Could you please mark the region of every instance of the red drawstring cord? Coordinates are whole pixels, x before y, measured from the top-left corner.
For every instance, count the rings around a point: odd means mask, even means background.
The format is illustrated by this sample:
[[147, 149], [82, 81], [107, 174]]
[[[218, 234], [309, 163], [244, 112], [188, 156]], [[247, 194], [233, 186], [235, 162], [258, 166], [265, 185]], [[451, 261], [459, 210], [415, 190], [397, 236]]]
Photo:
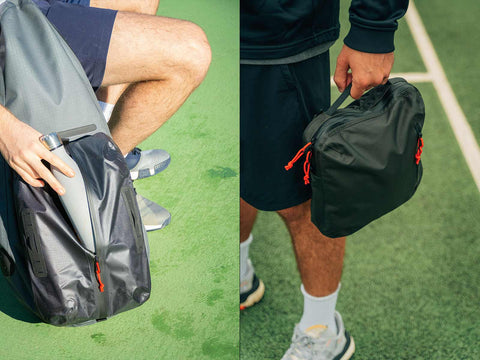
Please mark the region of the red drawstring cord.
[[424, 142], [422, 137], [419, 137], [417, 144], [417, 151], [415, 155], [416, 163], [418, 165], [420, 161], [421, 157], [421, 155], [423, 151]]
[[300, 149], [292, 160], [285, 166], [285, 170], [290, 170], [293, 166], [293, 165], [298, 159], [302, 157], [307, 147], [308, 147], [311, 145], [311, 141], [304, 146], [304, 147]]
[[309, 178], [310, 164], [310, 160], [312, 153], [312, 152], [310, 149], [307, 153], [305, 162], [304, 163], [304, 181], [305, 185], [309, 184], [310, 183]]
[[[310, 161], [312, 153], [312, 149], [309, 149], [306, 155], [306, 158], [304, 164], [304, 181], [305, 185], [309, 184], [310, 183], [309, 178], [310, 165]], [[291, 169], [296, 161], [297, 161], [302, 157], [305, 152], [306, 149], [311, 146], [311, 141], [304, 146], [304, 147], [299, 150], [295, 156], [285, 167], [287, 171]]]

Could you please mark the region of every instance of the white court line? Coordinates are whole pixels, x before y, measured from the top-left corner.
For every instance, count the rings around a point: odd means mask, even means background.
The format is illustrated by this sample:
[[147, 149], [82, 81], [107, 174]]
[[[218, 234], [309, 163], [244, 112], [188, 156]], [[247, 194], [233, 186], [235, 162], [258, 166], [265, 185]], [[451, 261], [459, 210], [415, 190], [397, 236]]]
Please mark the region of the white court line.
[[416, 8], [413, 1], [410, 1], [409, 9], [406, 14], [406, 19], [428, 72], [432, 75], [433, 84], [437, 92], [455, 135], [478, 189], [480, 190], [480, 149], [477, 143], [470, 126], [460, 106], [450, 85], [440, 62]]
[[[458, 102], [447, 78], [433, 46], [415, 6], [413, 0], [411, 0], [406, 16], [407, 22], [420, 54], [427, 69], [427, 73], [392, 73], [389, 77], [401, 77], [412, 83], [432, 82], [436, 90], [462, 152], [479, 191], [480, 191], [480, 148], [477, 142], [465, 115]], [[330, 85], [335, 86], [332, 76]]]
[[[407, 73], [391, 73], [389, 77], [391, 78], [400, 77], [411, 83], [420, 83], [431, 82], [433, 81], [432, 77], [430, 73], [420, 73], [411, 72]], [[335, 84], [333, 80], [333, 75], [331, 78], [331, 85], [335, 87]]]

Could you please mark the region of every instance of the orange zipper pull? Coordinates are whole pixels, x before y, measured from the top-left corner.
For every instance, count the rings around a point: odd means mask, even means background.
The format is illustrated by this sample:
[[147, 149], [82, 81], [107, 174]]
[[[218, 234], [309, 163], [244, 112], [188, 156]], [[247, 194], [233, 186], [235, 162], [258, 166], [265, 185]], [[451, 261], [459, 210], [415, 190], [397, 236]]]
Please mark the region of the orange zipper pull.
[[422, 137], [419, 137], [417, 143], [417, 151], [415, 155], [416, 164], [418, 165], [420, 161], [421, 157], [421, 155], [423, 151], [424, 142]]
[[99, 284], [99, 288], [100, 292], [104, 292], [104, 284], [102, 282], [100, 272], [100, 268], [98, 260], [95, 260], [96, 273], [96, 277]]

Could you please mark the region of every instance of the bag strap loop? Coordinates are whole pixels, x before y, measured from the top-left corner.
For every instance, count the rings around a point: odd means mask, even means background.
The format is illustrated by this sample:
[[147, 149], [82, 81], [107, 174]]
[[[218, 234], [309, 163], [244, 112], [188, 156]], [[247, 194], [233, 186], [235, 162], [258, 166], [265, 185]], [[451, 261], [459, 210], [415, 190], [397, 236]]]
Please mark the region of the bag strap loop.
[[352, 88], [352, 83], [350, 83], [345, 89], [344, 91], [331, 106], [325, 113], [331, 116], [346, 99], [350, 94], [351, 86]]

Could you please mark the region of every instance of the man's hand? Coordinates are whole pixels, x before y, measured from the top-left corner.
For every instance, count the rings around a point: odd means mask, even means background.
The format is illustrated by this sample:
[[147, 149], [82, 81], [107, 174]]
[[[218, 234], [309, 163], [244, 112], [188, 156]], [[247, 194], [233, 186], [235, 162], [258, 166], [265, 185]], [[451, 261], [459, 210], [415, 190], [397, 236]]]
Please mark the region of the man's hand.
[[0, 107], [0, 152], [9, 165], [22, 177], [25, 182], [35, 187], [44, 187], [45, 181], [60, 195], [65, 195], [65, 190], [49, 170], [42, 162], [43, 159], [57, 168], [67, 176], [72, 177], [75, 175], [72, 169], [59, 158], [44, 147], [39, 140], [41, 134], [26, 124], [17, 119], [3, 107]]
[[[354, 50], [344, 45], [337, 59], [336, 69], [334, 77], [334, 80], [340, 92], [343, 92], [346, 87], [352, 82], [352, 87], [350, 93], [351, 96], [356, 99], [360, 98], [364, 92], [376, 86], [387, 82], [394, 62], [394, 56], [393, 52], [385, 54], [378, 54], [366, 53]], [[351, 74], [349, 71], [351, 68]]]

